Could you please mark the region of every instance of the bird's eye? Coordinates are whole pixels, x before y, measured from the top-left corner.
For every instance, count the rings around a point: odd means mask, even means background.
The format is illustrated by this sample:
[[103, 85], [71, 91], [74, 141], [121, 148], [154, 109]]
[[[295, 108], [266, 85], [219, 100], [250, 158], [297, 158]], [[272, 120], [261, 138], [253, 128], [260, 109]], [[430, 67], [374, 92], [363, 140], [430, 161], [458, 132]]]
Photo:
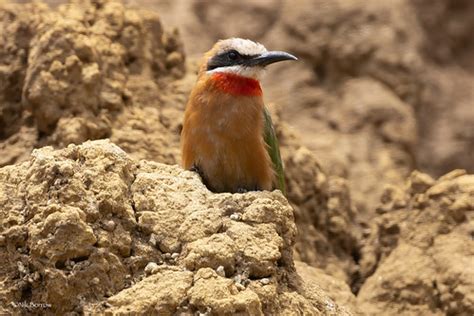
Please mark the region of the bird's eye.
[[239, 56], [239, 54], [235, 51], [230, 51], [228, 54], [228, 58], [231, 60], [237, 60]]

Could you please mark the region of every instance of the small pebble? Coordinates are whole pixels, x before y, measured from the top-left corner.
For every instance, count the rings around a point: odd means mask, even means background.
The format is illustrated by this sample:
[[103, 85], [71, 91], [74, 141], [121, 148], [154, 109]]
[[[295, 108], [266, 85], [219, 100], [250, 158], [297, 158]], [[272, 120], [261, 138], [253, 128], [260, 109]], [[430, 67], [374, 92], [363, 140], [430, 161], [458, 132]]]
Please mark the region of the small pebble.
[[245, 286], [244, 286], [240, 283], [235, 283], [235, 287], [236, 286], [238, 290], [243, 291], [241, 290], [245, 290]]
[[242, 276], [240, 274], [236, 274], [238, 275], [234, 276], [234, 278], [233, 278], [235, 283], [237, 283], [241, 284], [242, 282]]
[[157, 235], [153, 233], [152, 233], [149, 240], [150, 244], [154, 245], [152, 246], [157, 246], [158, 241], [157, 240]]
[[166, 58], [166, 64], [168, 68], [171, 68], [180, 64], [183, 60], [183, 56], [178, 52], [174, 51], [175, 52], [171, 52]]
[[270, 283], [270, 279], [268, 278], [263, 278], [259, 281], [264, 285], [266, 285]]
[[0, 246], [4, 246], [6, 242], [6, 237], [4, 235], [0, 235]]
[[157, 270], [159, 265], [154, 262], [149, 262], [146, 266], [144, 270], [147, 275], [149, 275], [154, 274]]
[[230, 215], [230, 219], [233, 220], [237, 221], [240, 220], [241, 216], [239, 213], [234, 213]]
[[171, 258], [171, 254], [169, 253], [164, 253], [163, 255], [165, 259], [170, 259]]
[[335, 309], [335, 305], [332, 301], [328, 301], [327, 300], [326, 305], [327, 310], [332, 311], [336, 310]]
[[225, 277], [225, 271], [223, 266], [221, 265], [222, 266], [218, 266], [216, 270], [216, 272], [219, 276], [224, 277]]
[[17, 262], [18, 271], [23, 274], [28, 274], [29, 272], [27, 268], [26, 269], [25, 265], [20, 261]]
[[243, 280], [242, 280], [241, 284], [247, 287], [250, 283], [250, 280], [249, 279], [245, 279]]
[[457, 302], [455, 301], [451, 301], [448, 306], [449, 306], [449, 309], [453, 311], [458, 311], [459, 307]]
[[108, 220], [108, 221], [104, 223], [104, 228], [105, 230], [110, 232], [114, 231], [114, 230], [116, 226], [115, 222], [112, 220]]
[[100, 279], [98, 277], [94, 277], [91, 281], [92, 283], [96, 285], [100, 283]]
[[179, 257], [179, 253], [174, 253], [172, 254], [171, 255], [172, 260], [173, 259], [177, 259]]

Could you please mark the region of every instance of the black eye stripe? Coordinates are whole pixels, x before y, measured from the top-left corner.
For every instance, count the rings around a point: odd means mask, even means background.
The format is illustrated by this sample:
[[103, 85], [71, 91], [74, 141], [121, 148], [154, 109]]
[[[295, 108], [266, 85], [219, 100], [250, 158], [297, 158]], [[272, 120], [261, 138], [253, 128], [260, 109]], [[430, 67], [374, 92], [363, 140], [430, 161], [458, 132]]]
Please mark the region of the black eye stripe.
[[[235, 50], [230, 50], [219, 54], [213, 57], [208, 61], [207, 70], [212, 70], [221, 67], [225, 67], [239, 65], [245, 65], [247, 60], [253, 59], [259, 55], [247, 55], [241, 54]], [[235, 53], [237, 58], [230, 58], [229, 53]]]

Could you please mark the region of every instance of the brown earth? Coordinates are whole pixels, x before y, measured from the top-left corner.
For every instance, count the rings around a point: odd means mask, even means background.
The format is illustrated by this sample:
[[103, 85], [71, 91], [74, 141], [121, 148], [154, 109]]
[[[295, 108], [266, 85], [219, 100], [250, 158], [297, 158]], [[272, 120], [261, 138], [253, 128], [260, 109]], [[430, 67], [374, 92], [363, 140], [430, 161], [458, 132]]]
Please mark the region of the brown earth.
[[[421, 173], [408, 174], [417, 166], [437, 176], [453, 168], [473, 169], [473, 68], [470, 60], [473, 8], [469, 1], [439, 1], [434, 6], [428, 1], [297, 1], [242, 1], [240, 6], [231, 1], [125, 1], [132, 9], [114, 1], [77, 1], [51, 9], [42, 4], [3, 4], [0, 0], [0, 167], [0, 209], [1, 293], [3, 312], [19, 312], [11, 302], [51, 303], [51, 312], [136, 313], [278, 314], [301, 313], [312, 314], [411, 314], [472, 314], [474, 257], [472, 251], [474, 195], [471, 176], [458, 176], [460, 170], [436, 181]], [[212, 194], [191, 174], [171, 165], [179, 162], [179, 135], [184, 104], [195, 79], [196, 55], [207, 49], [217, 38], [240, 36], [261, 40], [269, 49], [285, 49], [301, 57], [301, 63], [274, 67], [264, 82], [281, 145], [287, 180], [289, 206], [280, 193]], [[161, 20], [180, 27], [181, 32], [164, 30]], [[107, 137], [119, 147], [105, 141], [68, 146]], [[46, 145], [65, 149], [59, 152], [48, 148], [30, 152]], [[39, 309], [19, 311], [41, 313]]]
[[416, 171], [412, 173], [405, 189], [393, 187], [384, 192], [381, 205], [378, 209], [379, 214], [371, 224], [371, 232], [365, 243], [362, 253], [361, 270], [362, 275], [371, 275], [362, 286], [357, 298], [359, 308], [371, 315], [385, 314], [452, 315], [472, 315], [474, 311], [474, 249], [473, 245], [474, 229], [474, 176], [466, 174], [465, 170], [454, 170], [435, 181], [430, 176]]
[[[2, 11], [4, 34], [1, 47], [2, 65], [2, 89], [0, 96], [3, 100], [0, 120], [6, 121], [12, 116], [16, 125], [2, 124], [2, 136], [0, 165], [10, 164], [21, 160], [32, 148], [47, 145], [64, 146], [70, 143], [80, 143], [86, 140], [108, 137], [122, 137], [113, 130], [125, 131], [122, 116], [126, 116], [125, 121], [130, 122], [138, 109], [130, 105], [140, 104], [142, 93], [136, 92], [133, 101], [129, 86], [133, 86], [139, 76], [139, 88], [153, 94], [165, 82], [182, 77], [184, 73], [184, 55], [177, 34], [164, 32], [158, 14], [148, 11], [131, 10], [125, 11], [123, 5], [117, 2], [109, 2], [85, 5], [79, 0], [77, 5], [60, 7], [58, 11], [51, 11], [44, 5], [31, 4], [23, 5], [6, 5]], [[156, 146], [170, 149], [168, 137], [150, 140]], [[148, 126], [160, 132], [167, 130], [159, 120]], [[154, 112], [137, 114], [141, 117], [161, 117], [155, 106]], [[173, 153], [162, 153], [159, 158], [169, 162]], [[153, 111], [151, 106], [142, 111]]]
[[173, 166], [153, 162], [133, 160], [121, 149], [108, 141], [99, 140], [55, 151], [50, 147], [35, 150], [27, 162], [0, 169], [1, 189], [0, 201], [3, 206], [1, 212], [1, 294], [2, 312], [16, 311], [14, 302], [48, 302], [48, 313], [149, 313], [190, 315], [199, 312], [217, 315], [252, 314], [288, 315], [292, 313], [340, 315], [351, 313], [346, 308], [338, 306], [324, 290], [324, 286], [336, 288], [333, 295], [345, 296], [345, 301], [355, 304], [347, 285], [324, 274], [324, 282], [301, 278], [296, 272], [292, 252], [296, 231], [292, 209], [280, 192], [259, 192], [244, 194], [214, 194], [207, 190], [196, 174]]

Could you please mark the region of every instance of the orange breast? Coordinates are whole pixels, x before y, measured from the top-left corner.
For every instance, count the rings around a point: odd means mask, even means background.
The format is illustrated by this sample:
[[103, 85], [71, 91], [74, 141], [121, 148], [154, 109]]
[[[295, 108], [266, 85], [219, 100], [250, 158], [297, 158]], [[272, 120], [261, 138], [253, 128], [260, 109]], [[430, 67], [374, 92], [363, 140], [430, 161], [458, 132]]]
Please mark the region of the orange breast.
[[223, 90], [209, 76], [199, 80], [191, 94], [186, 110], [181, 138], [182, 162], [184, 168], [189, 169], [195, 164], [200, 170], [206, 183], [211, 190], [218, 192], [235, 192], [239, 189], [253, 190], [258, 189], [272, 189], [273, 170], [263, 137], [263, 101], [261, 95], [238, 96]]

